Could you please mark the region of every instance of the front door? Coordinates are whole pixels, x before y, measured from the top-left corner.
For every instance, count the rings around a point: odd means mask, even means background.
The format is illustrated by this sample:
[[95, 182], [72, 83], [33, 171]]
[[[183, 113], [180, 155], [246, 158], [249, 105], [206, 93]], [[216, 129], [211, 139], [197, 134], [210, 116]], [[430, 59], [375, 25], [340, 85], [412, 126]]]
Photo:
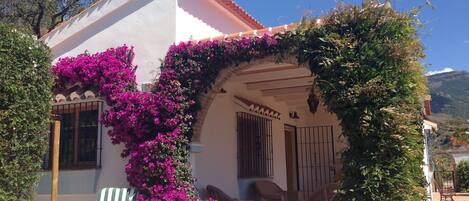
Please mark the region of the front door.
[[296, 191], [298, 190], [297, 181], [298, 176], [297, 173], [297, 164], [296, 143], [296, 127], [288, 125], [285, 125], [285, 141], [286, 159], [287, 181], [287, 190], [291, 192]]

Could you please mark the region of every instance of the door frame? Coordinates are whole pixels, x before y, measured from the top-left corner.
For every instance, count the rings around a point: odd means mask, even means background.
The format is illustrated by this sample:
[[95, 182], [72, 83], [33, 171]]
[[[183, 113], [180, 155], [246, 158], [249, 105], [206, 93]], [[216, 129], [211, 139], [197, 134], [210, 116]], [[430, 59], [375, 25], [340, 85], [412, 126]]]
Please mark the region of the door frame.
[[[299, 187], [298, 161], [298, 150], [296, 146], [297, 146], [297, 126], [285, 123], [284, 126], [284, 134], [285, 156], [286, 172], [287, 182], [287, 191], [297, 191]], [[290, 157], [292, 161], [290, 162], [291, 164], [288, 163], [288, 157]], [[291, 131], [291, 132], [290, 136], [287, 136], [287, 131]], [[287, 143], [291, 143], [288, 147]], [[289, 140], [286, 138], [290, 137], [290, 139]], [[290, 150], [286, 149], [290, 147]], [[293, 179], [292, 181], [290, 180]]]

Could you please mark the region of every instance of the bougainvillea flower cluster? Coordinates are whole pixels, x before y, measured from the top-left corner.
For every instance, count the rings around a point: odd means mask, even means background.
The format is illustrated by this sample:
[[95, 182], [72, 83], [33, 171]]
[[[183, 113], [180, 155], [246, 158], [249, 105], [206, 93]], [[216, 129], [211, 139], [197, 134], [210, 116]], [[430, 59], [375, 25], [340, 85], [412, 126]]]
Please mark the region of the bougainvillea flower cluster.
[[[229, 43], [216, 41], [196, 43], [183, 43], [171, 46], [165, 60], [156, 90], [152, 92], [142, 92], [136, 91], [135, 72], [136, 67], [132, 63], [134, 54], [132, 49], [126, 46], [112, 48], [100, 53], [92, 54], [82, 54], [75, 57], [69, 57], [61, 58], [53, 68], [53, 72], [56, 77], [56, 88], [62, 88], [78, 84], [86, 88], [95, 88], [111, 107], [101, 115], [101, 121], [104, 125], [113, 128], [108, 132], [113, 143], [121, 143], [126, 145], [122, 155], [131, 157], [125, 169], [129, 183], [140, 191], [139, 200], [187, 200], [196, 198], [196, 193], [193, 187], [193, 180], [188, 162], [189, 152], [189, 143], [192, 132], [191, 126], [194, 122], [198, 106], [198, 94], [207, 89], [215, 78], [219, 67], [228, 65], [266, 56], [278, 52], [276, 36], [265, 35], [257, 38], [244, 38]], [[209, 68], [203, 67], [210, 64]]]
[[101, 122], [112, 129], [108, 132], [113, 142], [126, 145], [122, 155], [130, 157], [125, 169], [129, 183], [139, 190], [138, 200], [197, 200], [189, 163], [189, 145], [200, 104], [199, 98], [210, 89], [221, 69], [256, 59], [272, 56], [281, 61], [285, 56], [297, 58], [299, 63], [309, 65], [311, 72], [315, 74], [316, 83], [329, 110], [335, 113], [342, 123], [342, 134], [348, 139], [350, 147], [343, 154], [344, 174], [336, 195], [336, 200], [375, 200], [392, 201], [419, 200], [423, 198], [421, 177], [422, 143], [419, 98], [425, 89], [421, 66], [418, 61], [422, 56], [422, 49], [417, 39], [412, 17], [375, 4], [367, 4], [363, 7], [342, 7], [323, 19], [320, 27], [315, 21], [302, 23], [297, 30], [249, 38], [239, 38], [217, 41], [189, 42], [171, 46], [163, 62], [158, 83], [153, 92], [140, 92], [135, 90], [135, 67], [132, 63], [133, 49], [124, 46], [91, 55], [84, 54], [71, 58], [63, 58], [52, 68], [56, 78], [56, 87], [64, 87], [76, 84], [97, 89], [111, 107], [101, 117]]
[[[104, 125], [113, 128], [108, 132], [113, 143], [123, 143], [126, 147], [121, 155], [131, 157], [125, 168], [129, 183], [138, 189], [140, 193], [137, 200], [188, 200], [194, 198], [194, 192], [192, 188], [192, 183], [183, 183], [178, 177], [184, 176], [189, 177], [190, 175], [181, 175], [177, 170], [181, 164], [188, 166], [187, 160], [175, 160], [171, 153], [178, 152], [178, 140], [186, 143], [187, 139], [181, 133], [178, 127], [179, 119], [172, 117], [175, 112], [182, 107], [169, 99], [154, 93], [148, 93], [136, 91], [136, 81], [135, 73], [136, 67], [132, 63], [134, 55], [133, 50], [125, 45], [117, 48], [112, 48], [100, 53], [92, 54], [85, 53], [74, 57], [61, 58], [53, 68], [52, 71], [55, 76], [55, 88], [66, 88], [77, 84], [84, 88], [92, 88], [97, 90], [101, 97], [105, 99], [110, 108], [101, 115], [101, 121]], [[182, 101], [181, 97], [176, 99]]]

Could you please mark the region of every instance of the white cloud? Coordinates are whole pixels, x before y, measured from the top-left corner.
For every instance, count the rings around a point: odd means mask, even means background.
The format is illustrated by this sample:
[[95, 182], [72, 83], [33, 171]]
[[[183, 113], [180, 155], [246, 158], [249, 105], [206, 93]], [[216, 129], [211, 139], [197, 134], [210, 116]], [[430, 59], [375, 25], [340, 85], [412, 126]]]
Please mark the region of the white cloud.
[[469, 40], [464, 40], [464, 42], [465, 44], [469, 44]]
[[446, 67], [446, 68], [439, 70], [427, 72], [427, 73], [424, 75], [429, 76], [437, 74], [451, 72], [455, 70], [452, 68]]

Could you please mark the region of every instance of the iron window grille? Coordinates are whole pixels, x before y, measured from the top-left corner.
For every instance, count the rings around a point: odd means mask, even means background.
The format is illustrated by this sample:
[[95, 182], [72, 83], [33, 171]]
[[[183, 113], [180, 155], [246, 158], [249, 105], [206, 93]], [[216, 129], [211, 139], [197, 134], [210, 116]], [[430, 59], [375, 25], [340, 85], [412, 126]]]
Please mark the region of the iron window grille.
[[[102, 127], [99, 122], [99, 116], [103, 110], [103, 101], [88, 101], [78, 103], [54, 105], [52, 108], [53, 114], [58, 116], [61, 122], [60, 134], [59, 157], [59, 169], [80, 169], [101, 168], [102, 134]], [[43, 169], [47, 170], [51, 169], [52, 164], [53, 134], [53, 122], [50, 127], [49, 148], [47, 153], [44, 158]]]
[[297, 127], [296, 136], [297, 168], [297, 179], [298, 190], [306, 193], [306, 195], [310, 196], [315, 192], [327, 185], [335, 182], [336, 174], [334, 134], [332, 126], [313, 126], [309, 127]]
[[273, 176], [273, 158], [272, 135], [272, 120], [258, 116], [243, 112], [237, 112], [237, 124], [238, 156], [238, 178], [264, 178]]

